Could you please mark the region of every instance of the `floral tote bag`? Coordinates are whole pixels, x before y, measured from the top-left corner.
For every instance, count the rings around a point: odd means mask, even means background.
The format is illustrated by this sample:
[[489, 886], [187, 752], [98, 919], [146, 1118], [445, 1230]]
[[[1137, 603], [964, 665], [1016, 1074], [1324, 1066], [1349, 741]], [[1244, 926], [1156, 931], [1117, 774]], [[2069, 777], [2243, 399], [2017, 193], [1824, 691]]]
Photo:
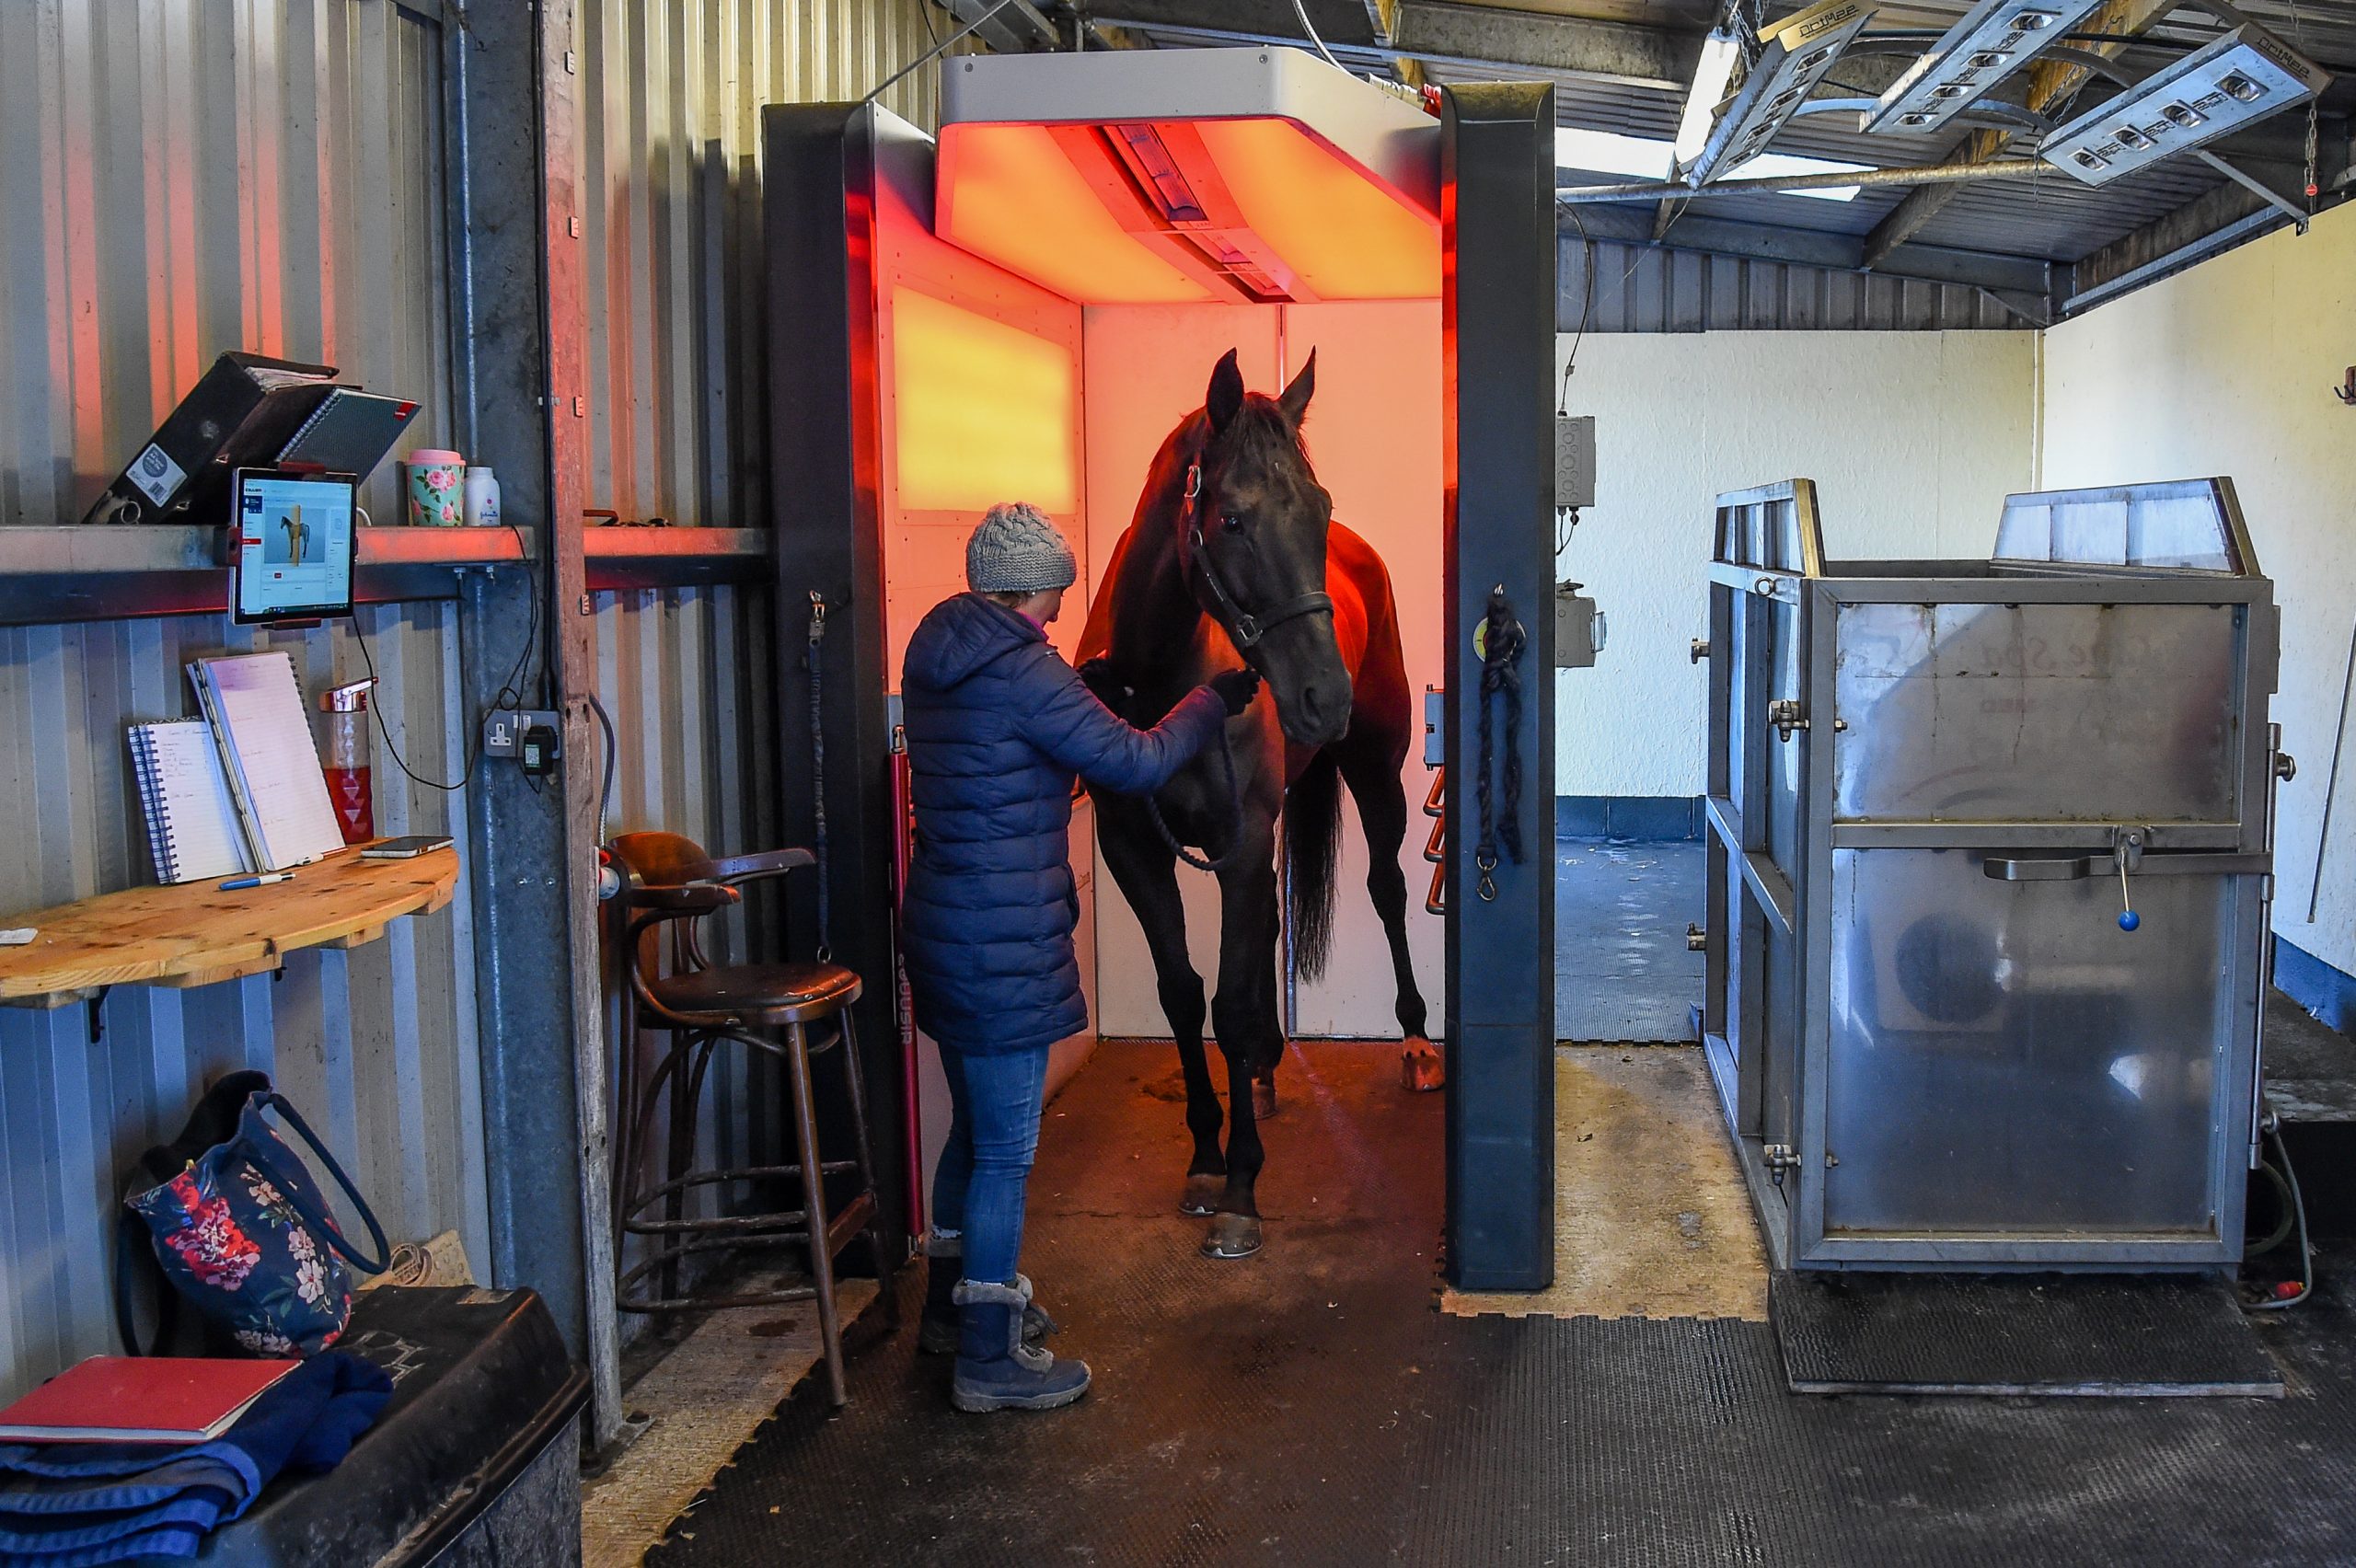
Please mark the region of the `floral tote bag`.
[[[238, 1073], [213, 1086], [177, 1144], [150, 1151], [143, 1164], [156, 1183], [125, 1197], [128, 1209], [146, 1225], [157, 1263], [176, 1295], [229, 1331], [238, 1343], [255, 1354], [310, 1355], [334, 1343], [349, 1323], [352, 1280], [344, 1264], [372, 1274], [386, 1268], [388, 1248], [378, 1222], [346, 1174], [287, 1099], [260, 1073]], [[265, 1118], [272, 1111], [302, 1139], [351, 1201], [375, 1246], [373, 1260], [345, 1240], [307, 1167]], [[127, 1345], [131, 1343], [128, 1310], [122, 1310]]]

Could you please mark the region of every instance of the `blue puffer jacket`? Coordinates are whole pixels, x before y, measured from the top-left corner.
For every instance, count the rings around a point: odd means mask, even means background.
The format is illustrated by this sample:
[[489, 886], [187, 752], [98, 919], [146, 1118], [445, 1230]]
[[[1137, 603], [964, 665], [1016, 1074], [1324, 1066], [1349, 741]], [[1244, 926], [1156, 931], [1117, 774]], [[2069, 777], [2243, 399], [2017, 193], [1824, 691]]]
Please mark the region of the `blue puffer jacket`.
[[1040, 1048], [1083, 1030], [1089, 1021], [1071, 940], [1079, 908], [1067, 843], [1074, 774], [1118, 792], [1157, 789], [1212, 738], [1225, 720], [1221, 701], [1206, 688], [1190, 694], [1151, 732], [1138, 732], [1104, 708], [1027, 617], [969, 593], [935, 606], [911, 639], [904, 667], [904, 717], [917, 822], [915, 851], [903, 907], [903, 949], [919, 1027], [945, 1047], [982, 1055]]

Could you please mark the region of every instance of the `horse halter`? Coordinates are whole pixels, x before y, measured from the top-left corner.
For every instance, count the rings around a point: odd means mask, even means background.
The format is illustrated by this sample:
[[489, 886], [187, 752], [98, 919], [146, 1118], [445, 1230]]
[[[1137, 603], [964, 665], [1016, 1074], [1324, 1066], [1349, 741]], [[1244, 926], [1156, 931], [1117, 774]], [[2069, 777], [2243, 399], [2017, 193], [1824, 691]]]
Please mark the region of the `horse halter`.
[[1312, 592], [1291, 599], [1257, 617], [1242, 609], [1218, 572], [1208, 553], [1204, 531], [1196, 514], [1203, 484], [1202, 460], [1198, 455], [1188, 468], [1182, 515], [1189, 548], [1216, 605], [1220, 617], [1239, 650], [1248, 652], [1275, 627], [1309, 615], [1334, 611], [1332, 597], [1322, 592]]

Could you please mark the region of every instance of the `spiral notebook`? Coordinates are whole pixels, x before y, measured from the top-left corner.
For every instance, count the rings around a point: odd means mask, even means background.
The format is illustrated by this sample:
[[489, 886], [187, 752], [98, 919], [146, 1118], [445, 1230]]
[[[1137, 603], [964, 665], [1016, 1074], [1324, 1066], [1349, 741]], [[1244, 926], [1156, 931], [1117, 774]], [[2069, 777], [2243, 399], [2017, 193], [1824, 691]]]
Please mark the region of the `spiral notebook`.
[[231, 797], [257, 870], [275, 870], [311, 862], [343, 847], [343, 838], [326, 784], [291, 657], [283, 651], [200, 659], [187, 668], [216, 741]]
[[237, 874], [253, 870], [211, 727], [203, 719], [132, 725], [129, 733], [130, 748], [157, 881], [168, 884]]

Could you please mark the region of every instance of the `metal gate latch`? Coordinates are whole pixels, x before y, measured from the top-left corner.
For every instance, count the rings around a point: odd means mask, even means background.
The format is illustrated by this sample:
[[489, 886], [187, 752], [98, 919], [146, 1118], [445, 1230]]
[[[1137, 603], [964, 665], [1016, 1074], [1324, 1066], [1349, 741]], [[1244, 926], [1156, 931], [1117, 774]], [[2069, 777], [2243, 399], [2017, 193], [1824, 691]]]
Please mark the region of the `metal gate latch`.
[[1689, 922], [1686, 933], [1686, 945], [1689, 951], [1706, 951], [1708, 943], [1707, 933], [1697, 924]]
[[1762, 1147], [1762, 1162], [1768, 1170], [1772, 1182], [1780, 1189], [1784, 1182], [1786, 1170], [1796, 1170], [1799, 1162], [1796, 1155], [1790, 1146], [1780, 1144], [1768, 1144]]
[[1769, 721], [1778, 730], [1781, 740], [1789, 741], [1795, 731], [1808, 729], [1809, 722], [1802, 704], [1796, 699], [1774, 699], [1768, 704], [1767, 714]]

